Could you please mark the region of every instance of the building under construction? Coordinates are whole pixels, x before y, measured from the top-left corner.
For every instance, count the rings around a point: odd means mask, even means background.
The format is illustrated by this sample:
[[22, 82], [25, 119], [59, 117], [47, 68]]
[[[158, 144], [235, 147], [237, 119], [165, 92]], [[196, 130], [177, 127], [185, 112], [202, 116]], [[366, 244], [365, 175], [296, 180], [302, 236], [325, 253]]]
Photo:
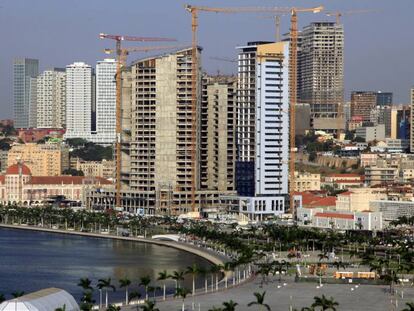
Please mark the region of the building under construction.
[[303, 103], [309, 103], [311, 106], [312, 118], [336, 118], [338, 113], [338, 105], [344, 102], [344, 33], [343, 26], [334, 22], [315, 22], [303, 28], [299, 35], [298, 46], [298, 100]]
[[[122, 141], [122, 164], [121, 177], [122, 185], [121, 202], [124, 209], [145, 214], [159, 214], [176, 215], [191, 211], [192, 207], [192, 183], [195, 179], [196, 205], [202, 212], [216, 210], [221, 207], [228, 207], [227, 203], [234, 193], [235, 133], [234, 107], [235, 103], [235, 79], [202, 77], [201, 68], [198, 68], [197, 87], [196, 169], [192, 170], [192, 49], [188, 48], [164, 55], [142, 59], [135, 62], [123, 72], [122, 117], [123, 128]], [[92, 206], [113, 207], [112, 192], [91, 193]]]

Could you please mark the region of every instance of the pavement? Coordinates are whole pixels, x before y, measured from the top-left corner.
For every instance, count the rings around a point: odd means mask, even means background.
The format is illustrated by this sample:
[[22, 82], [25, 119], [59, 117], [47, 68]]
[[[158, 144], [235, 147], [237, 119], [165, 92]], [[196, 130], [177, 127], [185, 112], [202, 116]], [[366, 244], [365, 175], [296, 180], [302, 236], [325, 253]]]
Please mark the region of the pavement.
[[[253, 293], [266, 291], [265, 303], [269, 304], [272, 311], [278, 310], [289, 311], [296, 309], [301, 310], [302, 307], [309, 307], [313, 302], [313, 297], [324, 295], [328, 297], [333, 297], [339, 304], [337, 311], [359, 310], [363, 311], [396, 310], [401, 310], [405, 307], [405, 303], [414, 301], [414, 289], [406, 287], [396, 287], [397, 292], [395, 296], [389, 295], [389, 286], [362, 285], [354, 284], [326, 284], [320, 287], [316, 284], [310, 283], [294, 283], [292, 278], [286, 276], [280, 284], [277, 279], [273, 279], [266, 285], [260, 288], [260, 279], [253, 280], [237, 287], [222, 291], [193, 297], [190, 294], [185, 301], [185, 310], [192, 310], [209, 311], [213, 306], [221, 307], [222, 302], [232, 300], [238, 303], [236, 311], [251, 310], [260, 310], [257, 306], [247, 307], [248, 303], [255, 300]], [[176, 299], [157, 303], [156, 307], [163, 311], [182, 310], [182, 300]], [[125, 307], [121, 310], [137, 310], [137, 306], [133, 307]]]

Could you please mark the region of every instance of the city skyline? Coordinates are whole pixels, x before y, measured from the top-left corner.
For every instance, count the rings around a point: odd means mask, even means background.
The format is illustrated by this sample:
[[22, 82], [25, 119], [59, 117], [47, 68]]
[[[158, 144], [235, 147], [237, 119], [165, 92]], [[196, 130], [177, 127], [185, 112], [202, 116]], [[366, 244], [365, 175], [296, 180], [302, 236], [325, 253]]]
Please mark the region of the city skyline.
[[[43, 0], [33, 4], [26, 1], [3, 1], [0, 13], [0, 21], [8, 25], [14, 29], [14, 36], [5, 36], [5, 45], [11, 46], [0, 60], [0, 67], [4, 69], [0, 82], [1, 100], [0, 111], [4, 117], [12, 117], [12, 62], [15, 57], [39, 58], [41, 71], [55, 67], [63, 67], [75, 61], [82, 61], [93, 64], [105, 58], [102, 48], [113, 47], [111, 43], [98, 40], [99, 32], [115, 33], [144, 36], [163, 36], [175, 38], [181, 43], [189, 43], [191, 37], [190, 28], [190, 17], [183, 7], [187, 1], [176, 1], [172, 3], [164, 3], [160, 0], [141, 4], [132, 1], [124, 0], [125, 6], [114, 7], [108, 2], [89, 1], [86, 4], [78, 0], [66, 3]], [[414, 4], [407, 1], [400, 1], [398, 6], [387, 1], [348, 1], [345, 5], [339, 1], [312, 1], [283, 2], [276, 4], [281, 7], [294, 5], [307, 7], [321, 4], [325, 5], [327, 11], [337, 10], [346, 11], [354, 9], [375, 9], [379, 12], [342, 17], [345, 30], [345, 92], [347, 100], [351, 90], [378, 90], [395, 92], [395, 103], [409, 103], [409, 91], [414, 82], [414, 62], [410, 56], [410, 42], [404, 41], [404, 37], [398, 33], [398, 29], [407, 29], [412, 21], [408, 15]], [[210, 73], [216, 73], [218, 69], [224, 73], [237, 73], [235, 64], [213, 61], [210, 57], [236, 57], [236, 46], [251, 40], [273, 40], [275, 31], [272, 20], [252, 14], [212, 15], [208, 13], [200, 15], [200, 44], [203, 48], [203, 69]], [[304, 14], [299, 17], [300, 28], [314, 21], [333, 21], [334, 17], [328, 17], [323, 14]], [[229, 1], [194, 1], [190, 3], [221, 7], [237, 5]], [[275, 6], [271, 1], [238, 1], [237, 6]], [[282, 15], [282, 33], [288, 30], [288, 17]], [[164, 19], [166, 24], [175, 25], [174, 27], [166, 27], [157, 22], [157, 16]], [[73, 25], [67, 16], [76, 16], [77, 23]], [[147, 56], [136, 54], [130, 60]], [[161, 12], [171, 12], [167, 17]], [[388, 58], [395, 54], [399, 58]], [[24, 12], [30, 12], [30, 17]]]

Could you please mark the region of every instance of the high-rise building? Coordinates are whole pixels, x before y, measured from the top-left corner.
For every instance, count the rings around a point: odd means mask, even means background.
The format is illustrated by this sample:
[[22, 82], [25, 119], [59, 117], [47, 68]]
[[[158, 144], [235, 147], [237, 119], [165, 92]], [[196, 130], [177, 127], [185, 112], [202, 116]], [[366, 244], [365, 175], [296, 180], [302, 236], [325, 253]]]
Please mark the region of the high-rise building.
[[412, 87], [410, 91], [410, 97], [411, 101], [410, 102], [411, 106], [410, 117], [410, 152], [413, 153], [414, 153], [414, 87]]
[[29, 81], [29, 128], [36, 128], [37, 126], [37, 113], [38, 115], [37, 106], [37, 78], [30, 78]]
[[391, 106], [393, 103], [393, 93], [391, 92], [386, 92], [378, 91], [377, 93], [376, 91], [377, 99], [377, 106]]
[[37, 128], [65, 128], [66, 124], [66, 74], [65, 69], [57, 68], [51, 70], [47, 70], [38, 76], [37, 81]]
[[361, 117], [363, 122], [369, 122], [371, 117], [371, 110], [376, 107], [377, 99], [375, 92], [365, 91], [355, 91], [351, 93], [351, 117]]
[[33, 88], [31, 93], [31, 86], [33, 87], [34, 85], [32, 78], [35, 78], [38, 74], [39, 61], [36, 59], [21, 58], [23, 59], [15, 59], [13, 65], [13, 96], [14, 118], [14, 126], [17, 128], [28, 128], [30, 123], [29, 119], [30, 111], [30, 105], [32, 99], [33, 101], [34, 92]]
[[200, 169], [201, 189], [218, 190], [222, 192], [235, 190], [234, 176], [236, 156], [236, 102], [237, 78], [234, 76], [205, 76], [203, 79], [203, 87], [200, 118], [201, 122], [200, 128], [201, 132], [200, 145]]
[[238, 158], [236, 164], [236, 183], [237, 191], [240, 197], [240, 212], [246, 214], [253, 219], [284, 213], [286, 197], [288, 193], [289, 128], [289, 101], [288, 82], [289, 44], [285, 42], [273, 43], [251, 42], [244, 46], [239, 48], [238, 71], [237, 132]]
[[65, 134], [65, 138], [79, 138], [90, 139], [91, 135], [91, 129], [92, 117], [91, 113], [92, 109], [92, 98], [93, 94], [92, 79], [93, 71], [91, 66], [81, 62], [76, 62], [66, 67], [66, 126], [67, 130]]
[[99, 61], [96, 66], [96, 134], [101, 142], [104, 142], [110, 144], [115, 142], [116, 130], [116, 71], [117, 65], [115, 59], [106, 59], [103, 61]]
[[311, 104], [311, 110], [313, 118], [333, 118], [337, 116], [339, 104], [343, 103], [344, 97], [344, 33], [343, 26], [332, 22], [315, 22], [303, 28], [299, 35], [298, 54], [298, 101]]

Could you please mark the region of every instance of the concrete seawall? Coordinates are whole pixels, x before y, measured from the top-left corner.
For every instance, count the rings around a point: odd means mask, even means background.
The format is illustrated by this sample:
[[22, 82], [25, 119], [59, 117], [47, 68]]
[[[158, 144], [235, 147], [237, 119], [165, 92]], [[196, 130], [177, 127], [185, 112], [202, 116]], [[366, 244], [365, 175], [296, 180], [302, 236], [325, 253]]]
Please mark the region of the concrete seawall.
[[189, 244], [171, 241], [163, 241], [143, 238], [127, 237], [105, 234], [92, 233], [88, 232], [71, 231], [55, 229], [51, 229], [38, 227], [28, 226], [12, 225], [0, 224], [0, 228], [16, 229], [23, 230], [45, 232], [59, 234], [63, 234], [96, 238], [112, 239], [152, 244], [160, 246], [169, 247], [173, 248], [190, 253], [205, 259], [206, 260], [215, 265], [223, 265], [228, 260], [226, 257], [209, 250], [197, 247]]

